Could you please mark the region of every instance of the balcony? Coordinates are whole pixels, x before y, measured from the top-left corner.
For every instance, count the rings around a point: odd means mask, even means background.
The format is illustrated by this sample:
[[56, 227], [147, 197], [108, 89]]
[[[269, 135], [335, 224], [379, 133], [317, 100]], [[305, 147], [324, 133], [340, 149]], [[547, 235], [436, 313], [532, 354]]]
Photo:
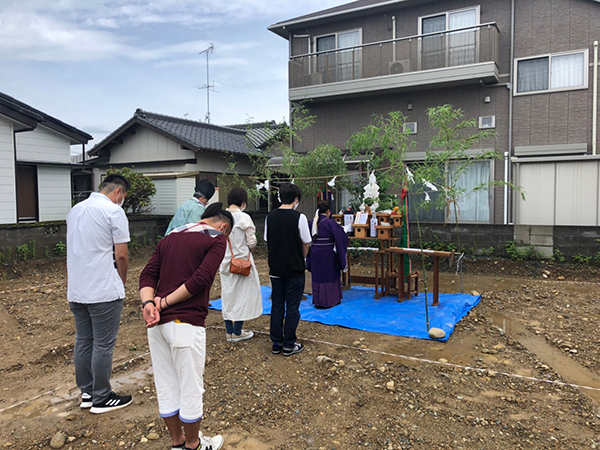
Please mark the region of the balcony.
[[289, 65], [289, 97], [291, 101], [310, 99], [314, 101], [373, 93], [385, 93], [482, 82], [489, 83], [498, 82], [498, 50], [499, 30], [494, 22], [450, 31], [417, 35], [341, 49], [310, 53], [291, 57]]

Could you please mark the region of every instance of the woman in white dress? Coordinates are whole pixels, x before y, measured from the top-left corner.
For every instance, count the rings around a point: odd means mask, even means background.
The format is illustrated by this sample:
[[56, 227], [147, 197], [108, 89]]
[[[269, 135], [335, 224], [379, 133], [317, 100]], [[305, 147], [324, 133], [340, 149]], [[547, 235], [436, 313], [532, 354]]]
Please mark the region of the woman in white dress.
[[[243, 212], [246, 207], [248, 199], [247, 191], [239, 187], [231, 190], [228, 196], [228, 211], [234, 216], [234, 226], [229, 236], [232, 248], [228, 246], [223, 260], [220, 267], [222, 302], [222, 313], [226, 328], [226, 337], [228, 342], [236, 342], [252, 338], [255, 333], [242, 329], [243, 322], [259, 317], [262, 313], [262, 298], [258, 273], [252, 257], [251, 251], [257, 244], [255, 225], [249, 215]], [[230, 264], [233, 252], [235, 259], [249, 259], [252, 263], [249, 276], [230, 273]]]

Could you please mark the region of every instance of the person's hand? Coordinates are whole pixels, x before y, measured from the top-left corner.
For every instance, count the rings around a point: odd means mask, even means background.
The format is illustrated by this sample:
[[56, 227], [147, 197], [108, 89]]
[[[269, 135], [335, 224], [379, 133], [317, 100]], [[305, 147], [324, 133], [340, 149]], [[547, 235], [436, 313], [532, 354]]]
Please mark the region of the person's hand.
[[[163, 310], [163, 302], [161, 297], [157, 296], [155, 296], [154, 301], [156, 305], [156, 309], [160, 312], [164, 311]], [[166, 306], [165, 304], [164, 306]]]
[[150, 328], [158, 324], [160, 320], [160, 313], [158, 309], [152, 303], [148, 303], [143, 310], [143, 315], [147, 328]]

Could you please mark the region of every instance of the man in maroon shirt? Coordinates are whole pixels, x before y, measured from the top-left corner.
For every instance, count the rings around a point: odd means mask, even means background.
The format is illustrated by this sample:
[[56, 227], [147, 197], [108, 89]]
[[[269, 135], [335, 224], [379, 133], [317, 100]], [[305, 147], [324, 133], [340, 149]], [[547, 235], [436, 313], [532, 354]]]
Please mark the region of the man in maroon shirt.
[[202, 436], [199, 431], [203, 410], [202, 402], [206, 336], [204, 327], [208, 309], [210, 290], [226, 249], [228, 235], [233, 226], [233, 218], [229, 212], [223, 210], [221, 202], [208, 206], [199, 222], [176, 229], [159, 242], [153, 255], [140, 275], [140, 295], [144, 319], [146, 323], [160, 413], [171, 435], [173, 449], [219, 450], [223, 444], [223, 438], [219, 435], [211, 438]]

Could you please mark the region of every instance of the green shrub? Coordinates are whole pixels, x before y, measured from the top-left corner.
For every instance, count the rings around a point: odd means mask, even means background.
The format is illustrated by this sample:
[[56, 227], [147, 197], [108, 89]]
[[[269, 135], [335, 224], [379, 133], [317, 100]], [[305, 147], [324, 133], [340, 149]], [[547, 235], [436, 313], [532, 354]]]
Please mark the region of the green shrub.
[[44, 257], [48, 259], [49, 257], [50, 259], [50, 249], [48, 245], [44, 246]]
[[573, 259], [576, 264], [584, 265], [588, 265], [591, 261], [592, 260], [592, 256], [587, 256], [579, 253], [572, 256]]
[[106, 175], [115, 174], [121, 175], [128, 180], [130, 184], [130, 188], [122, 208], [126, 211], [131, 211], [131, 214], [135, 215], [149, 212], [151, 197], [156, 194], [156, 189], [152, 179], [139, 172], [135, 172], [127, 167], [120, 169], [116, 169], [111, 167], [107, 171]]
[[561, 263], [565, 261], [565, 257], [563, 252], [559, 249], [555, 249], [553, 255], [552, 254], [551, 259], [553, 262], [557, 262]]
[[58, 257], [65, 257], [67, 253], [67, 251], [66, 244], [61, 241], [56, 244], [54, 248], [54, 254]]
[[514, 241], [508, 241], [505, 245], [505, 249], [507, 256], [511, 259], [520, 261], [525, 260], [537, 260], [541, 259], [541, 254], [536, 250], [534, 245], [530, 245], [519, 249]]
[[31, 247], [28, 242], [19, 246], [17, 246], [16, 251], [17, 255], [22, 261], [26, 261], [32, 259], [32, 256]]

